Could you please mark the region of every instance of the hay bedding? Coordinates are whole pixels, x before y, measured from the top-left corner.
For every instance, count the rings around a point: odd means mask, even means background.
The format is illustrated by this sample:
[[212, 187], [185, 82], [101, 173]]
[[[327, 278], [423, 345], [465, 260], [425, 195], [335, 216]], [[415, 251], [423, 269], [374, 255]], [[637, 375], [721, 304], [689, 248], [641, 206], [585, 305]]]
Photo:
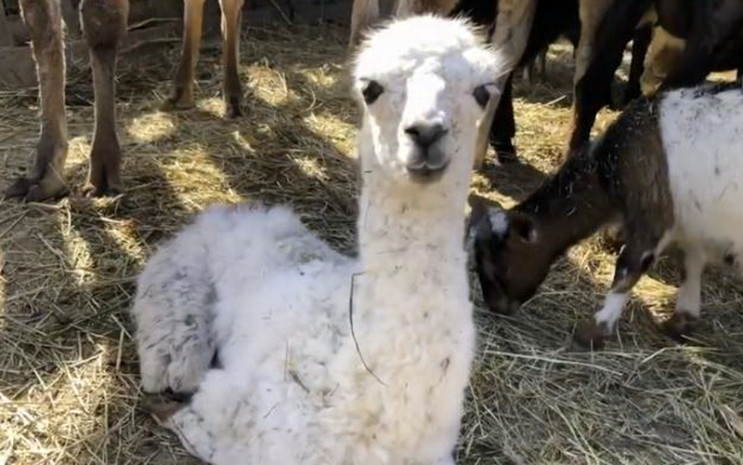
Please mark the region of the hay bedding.
[[[154, 110], [165, 92], [178, 46], [121, 58], [119, 75], [120, 131], [124, 147], [126, 195], [117, 199], [87, 200], [76, 195], [52, 204], [23, 205], [5, 201], [0, 204], [0, 249], [3, 256], [0, 284], [0, 464], [175, 464], [194, 463], [173, 438], [138, 409], [137, 363], [127, 314], [136, 274], [158, 241], [180, 228], [194, 212], [215, 201], [259, 200], [271, 203], [289, 202], [304, 214], [309, 225], [343, 251], [352, 251], [357, 177], [351, 154], [356, 113], [344, 86], [343, 62], [346, 31], [326, 28], [249, 29], [243, 44], [242, 77], [250, 83], [248, 118], [237, 121], [221, 120], [219, 49], [216, 42], [207, 42], [199, 69], [198, 109], [168, 114]], [[540, 294], [513, 318], [495, 317], [477, 308], [481, 347], [472, 378], [458, 464], [743, 464], [743, 396], [743, 319], [737, 312], [742, 297], [733, 277], [712, 273], [704, 287], [705, 316], [697, 342], [681, 348], [658, 336], [651, 322], [670, 307], [678, 276], [668, 258], [642, 283], [621, 326], [621, 337], [601, 353], [588, 354], [570, 346], [571, 325], [597, 308], [611, 278], [613, 258], [591, 240], [558, 263]], [[523, 197], [557, 164], [567, 132], [569, 101], [564, 98], [570, 84], [569, 51], [552, 48], [551, 85], [517, 85], [518, 146], [528, 165], [500, 168], [490, 164], [474, 179], [474, 191], [509, 204]], [[0, 188], [26, 165], [37, 136], [34, 91], [0, 95]], [[68, 175], [74, 186], [82, 185], [90, 139], [92, 93], [87, 75], [71, 73], [69, 90], [71, 139]], [[604, 126], [614, 113], [602, 112], [599, 126]]]

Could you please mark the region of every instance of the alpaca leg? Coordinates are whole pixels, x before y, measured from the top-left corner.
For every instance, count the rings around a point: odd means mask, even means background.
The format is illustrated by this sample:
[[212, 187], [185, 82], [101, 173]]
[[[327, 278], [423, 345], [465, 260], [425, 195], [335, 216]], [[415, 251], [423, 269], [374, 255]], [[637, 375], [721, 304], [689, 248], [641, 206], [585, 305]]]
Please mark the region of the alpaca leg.
[[605, 299], [602, 309], [595, 313], [591, 320], [581, 323], [575, 331], [575, 341], [586, 347], [601, 348], [604, 342], [604, 338], [613, 331], [629, 297], [631, 290], [642, 276], [652, 264], [659, 253], [664, 249], [667, 242], [666, 238], [658, 239], [652, 235], [631, 233], [639, 229], [625, 227], [629, 234], [627, 243], [620, 253], [615, 266], [615, 272], [611, 288]]
[[375, 21], [380, 17], [379, 0], [354, 0], [352, 7], [351, 30], [348, 47], [350, 51], [360, 43], [364, 31]]
[[691, 332], [694, 322], [699, 318], [701, 309], [701, 277], [705, 266], [706, 260], [703, 250], [694, 247], [685, 250], [684, 265], [684, 281], [677, 294], [676, 305], [674, 315], [667, 321], [663, 325], [664, 332], [675, 339], [680, 340]]
[[189, 108], [194, 106], [194, 80], [195, 68], [198, 60], [202, 29], [204, 4], [206, 0], [184, 0], [184, 20], [182, 46], [179, 63], [175, 77], [172, 95], [163, 103], [162, 109], [167, 111], [177, 108]]
[[63, 172], [68, 149], [67, 134], [67, 122], [65, 112], [65, 63], [60, 4], [55, 0], [21, 0], [20, 5], [24, 21], [30, 33], [39, 86], [41, 113], [41, 129], [36, 148], [36, 160], [29, 176], [16, 179], [6, 192], [7, 197], [19, 197], [34, 201], [43, 200], [63, 195], [67, 192]]
[[222, 61], [224, 74], [223, 81], [223, 95], [225, 102], [227, 116], [231, 118], [241, 116], [242, 87], [238, 73], [238, 65], [240, 61], [239, 47], [242, 18], [242, 8], [245, 0], [220, 0], [222, 15], [222, 37], [223, 41], [222, 54]]
[[126, 30], [129, 7], [129, 0], [107, 0], [99, 1], [83, 0], [80, 7], [84, 35], [89, 45], [95, 97], [95, 126], [90, 157], [90, 166], [85, 191], [93, 195], [115, 194], [121, 190], [120, 172], [121, 164], [121, 151], [116, 129], [115, 98], [115, 85], [114, 81], [118, 46]]
[[205, 265], [206, 255], [198, 251], [204, 248], [185, 235], [164, 247], [150, 259], [137, 284], [137, 291], [132, 310], [137, 329], [136, 335], [143, 388], [147, 393], [159, 393], [168, 389], [181, 394], [193, 393], [198, 387], [204, 374], [208, 370], [216, 355], [216, 345], [213, 333], [214, 306], [216, 293]]

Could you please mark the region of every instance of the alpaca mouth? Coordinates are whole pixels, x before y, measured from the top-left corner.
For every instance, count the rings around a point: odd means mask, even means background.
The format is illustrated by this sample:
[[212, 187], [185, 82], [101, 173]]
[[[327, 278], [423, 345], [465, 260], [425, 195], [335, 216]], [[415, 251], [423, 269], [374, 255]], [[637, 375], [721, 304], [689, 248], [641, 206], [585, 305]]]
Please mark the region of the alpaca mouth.
[[417, 165], [408, 165], [406, 169], [410, 179], [415, 182], [421, 184], [432, 183], [440, 180], [449, 164], [449, 159], [444, 162], [433, 166], [425, 162]]

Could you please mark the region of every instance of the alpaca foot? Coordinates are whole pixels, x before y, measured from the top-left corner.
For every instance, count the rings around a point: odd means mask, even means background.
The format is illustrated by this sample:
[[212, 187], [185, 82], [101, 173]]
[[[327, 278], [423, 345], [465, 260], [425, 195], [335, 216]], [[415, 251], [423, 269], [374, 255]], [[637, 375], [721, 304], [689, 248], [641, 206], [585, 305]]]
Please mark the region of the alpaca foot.
[[191, 398], [191, 394], [176, 393], [169, 390], [159, 393], [145, 393], [141, 402], [142, 407], [158, 424], [162, 425], [166, 423], [174, 414], [187, 405]]
[[99, 187], [88, 181], [82, 189], [82, 194], [86, 197], [92, 198], [93, 197], [114, 197], [122, 193], [123, 191], [120, 186], [114, 186], [106, 185]]
[[606, 336], [609, 332], [605, 324], [596, 323], [592, 317], [591, 319], [580, 323], [577, 327], [574, 334], [574, 340], [581, 346], [588, 349], [599, 350], [603, 348], [605, 339]]
[[88, 178], [82, 190], [83, 195], [90, 197], [115, 196], [123, 192], [120, 176], [121, 153], [117, 142], [103, 148], [94, 149], [91, 155], [91, 166], [89, 172]]
[[661, 324], [662, 332], [679, 343], [686, 342], [686, 337], [690, 335], [696, 322], [697, 318], [687, 312], [677, 311], [667, 320]]
[[50, 199], [56, 199], [65, 196], [70, 192], [63, 180], [51, 172], [41, 179], [35, 179], [22, 176], [17, 178], [6, 190], [4, 194], [6, 198], [19, 198], [27, 201], [38, 202]]

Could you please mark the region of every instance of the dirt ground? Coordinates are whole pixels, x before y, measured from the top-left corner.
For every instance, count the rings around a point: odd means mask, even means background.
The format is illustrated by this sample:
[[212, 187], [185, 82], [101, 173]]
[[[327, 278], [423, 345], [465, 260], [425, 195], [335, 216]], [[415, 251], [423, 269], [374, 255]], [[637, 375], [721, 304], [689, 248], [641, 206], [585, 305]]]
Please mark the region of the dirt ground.
[[[170, 433], [159, 427], [139, 409], [138, 367], [128, 312], [137, 273], [158, 242], [180, 228], [194, 212], [215, 201], [289, 203], [304, 215], [310, 227], [343, 251], [352, 252], [357, 176], [352, 150], [357, 110], [347, 96], [345, 76], [345, 29], [281, 26], [269, 29], [247, 28], [243, 37], [241, 74], [248, 89], [247, 116], [230, 122], [222, 117], [218, 41], [207, 41], [201, 54], [197, 109], [166, 114], [156, 109], [167, 92], [178, 43], [121, 57], [118, 76], [119, 126], [123, 145], [125, 194], [116, 198], [88, 200], [78, 193], [85, 176], [92, 125], [92, 90], [88, 73], [71, 73], [68, 89], [70, 143], [67, 176], [74, 189], [70, 198], [44, 204], [0, 203], [0, 464], [195, 464]], [[739, 313], [742, 287], [735, 277], [713, 270], [704, 275], [703, 318], [695, 340], [681, 347], [660, 335], [654, 324], [671, 310], [679, 275], [674, 258], [664, 258], [638, 286], [616, 336], [602, 352], [588, 353], [570, 343], [574, 324], [597, 309], [611, 279], [614, 258], [594, 238], [575, 248], [557, 263], [540, 293], [512, 317], [492, 316], [482, 307], [477, 286], [473, 287], [480, 340], [458, 455], [458, 464], [743, 464], [743, 319]], [[492, 160], [473, 179], [473, 191], [509, 205], [525, 197], [559, 164], [567, 135], [570, 111], [571, 50], [554, 45], [549, 54], [547, 80], [532, 84], [519, 79], [516, 85], [517, 144], [523, 164], [501, 167]], [[38, 132], [36, 92], [0, 92], [0, 190], [29, 164]], [[617, 114], [606, 109], [600, 115], [597, 132]]]

